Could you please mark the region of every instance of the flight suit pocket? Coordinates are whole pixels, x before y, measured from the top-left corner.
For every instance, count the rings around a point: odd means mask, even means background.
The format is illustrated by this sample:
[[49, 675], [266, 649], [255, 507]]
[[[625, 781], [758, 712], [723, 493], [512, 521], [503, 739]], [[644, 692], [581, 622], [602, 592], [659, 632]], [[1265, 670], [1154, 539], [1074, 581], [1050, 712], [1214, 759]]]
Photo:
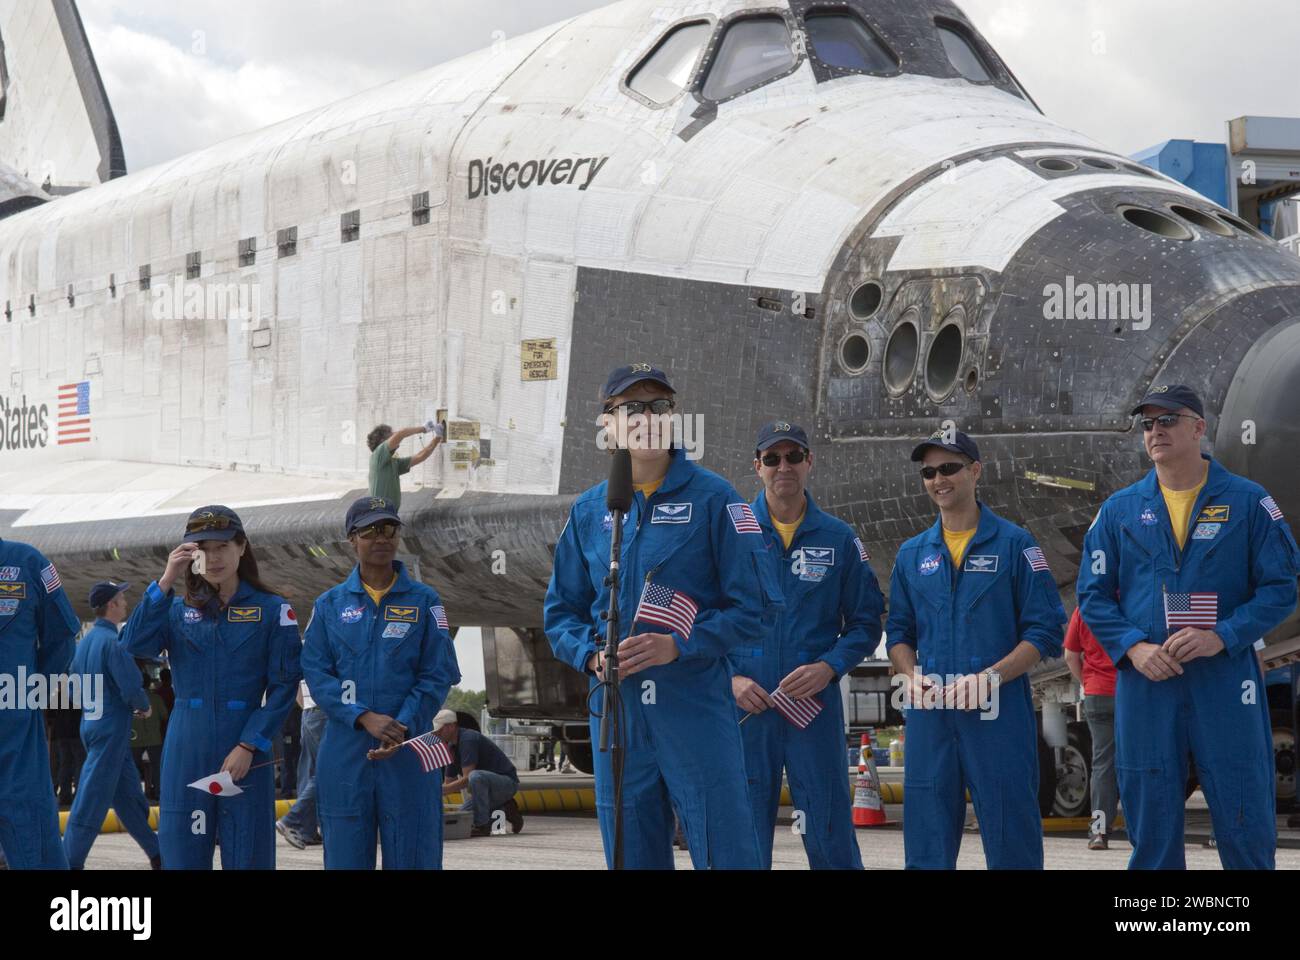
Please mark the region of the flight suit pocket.
[[[1172, 836], [1173, 824], [1173, 811], [1169, 802], [1170, 785], [1169, 778], [1177, 775], [1168, 772], [1159, 764], [1117, 763], [1116, 768], [1125, 816], [1131, 824], [1142, 831], [1144, 838], [1166, 838]], [[1183, 785], [1179, 784], [1174, 786], [1181, 797]], [[1183, 813], [1179, 808], [1178, 820], [1181, 825]]]
[[786, 605], [784, 595], [771, 564], [764, 555], [755, 552], [750, 555], [759, 585], [764, 614], [778, 611]]

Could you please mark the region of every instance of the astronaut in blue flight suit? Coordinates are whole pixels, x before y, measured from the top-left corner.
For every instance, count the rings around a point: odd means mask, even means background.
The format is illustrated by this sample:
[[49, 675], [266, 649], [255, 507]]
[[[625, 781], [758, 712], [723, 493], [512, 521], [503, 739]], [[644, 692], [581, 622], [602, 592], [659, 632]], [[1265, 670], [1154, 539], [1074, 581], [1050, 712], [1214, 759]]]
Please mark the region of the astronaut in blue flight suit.
[[[773, 614], [770, 632], [755, 644], [732, 646], [728, 659], [736, 672], [731, 683], [738, 705], [752, 715], [742, 725], [749, 789], [765, 867], [769, 868], [784, 768], [788, 777], [794, 807], [803, 814], [802, 840], [813, 869], [862, 869], [852, 818], [839, 679], [871, 653], [880, 642], [885, 602], [862, 542], [846, 523], [820, 510], [806, 487], [813, 460], [805, 430], [782, 420], [761, 428], [756, 443], [755, 471], [765, 487], [753, 504], [787, 606]], [[825, 707], [802, 731], [773, 709], [769, 692], [778, 688], [794, 699], [817, 697]]]
[[56, 568], [34, 547], [20, 542], [0, 540], [0, 679], [9, 690], [0, 689], [0, 845], [12, 869], [67, 869], [67, 863], [59, 832], [58, 808], [53, 793], [41, 705], [28, 701], [34, 688], [23, 678], [43, 677], [46, 691], [55, 687], [50, 679], [64, 673], [73, 655], [73, 640], [81, 627], [63, 588]]
[[119, 627], [127, 618], [128, 607], [125, 594], [130, 584], [107, 581], [92, 585], [87, 602], [98, 619], [78, 644], [70, 670], [73, 675], [102, 677], [101, 702], [94, 711], [83, 710], [80, 732], [87, 754], [78, 779], [77, 790], [64, 834], [64, 846], [71, 869], [81, 869], [111, 806], [123, 827], [139, 844], [155, 869], [160, 868], [159, 841], [149, 822], [149, 811], [131, 749], [133, 711], [148, 716], [151, 704], [138, 666], [119, 641]]
[[1129, 838], [1134, 845], [1130, 869], [1184, 869], [1184, 793], [1190, 751], [1212, 818], [1217, 847], [1224, 868], [1272, 869], [1275, 861], [1274, 758], [1268, 712], [1260, 707], [1265, 682], [1253, 649], [1255, 641], [1283, 622], [1296, 607], [1300, 551], [1280, 509], [1262, 486], [1232, 473], [1199, 451], [1206, 429], [1202, 400], [1186, 385], [1159, 385], [1136, 407], [1153, 470], [1143, 480], [1110, 496], [1085, 537], [1078, 587], [1083, 618], [1117, 666], [1116, 719], [1117, 774]]
[[[163, 750], [158, 837], [164, 869], [211, 869], [214, 844], [220, 839], [222, 869], [274, 869], [275, 812], [272, 743], [293, 703], [301, 675], [299, 666], [300, 642], [296, 616], [291, 606], [262, 583], [253, 551], [239, 516], [223, 505], [197, 509], [187, 520], [184, 542], [170, 553], [164, 574], [147, 588], [118, 641], [135, 657], [156, 657], [166, 649], [173, 676], [175, 699]], [[217, 797], [187, 786], [220, 771], [228, 772], [242, 794]]]
[[[726, 657], [732, 646], [760, 643], [764, 610], [782, 599], [766, 560], [763, 535], [750, 507], [724, 479], [692, 463], [670, 437], [674, 392], [665, 374], [645, 363], [615, 369], [604, 386], [602, 424], [614, 445], [631, 451], [635, 495], [623, 532], [619, 657], [626, 740], [622, 802], [626, 867], [672, 869], [675, 809], [681, 821], [695, 868], [757, 868], [762, 863], [748, 795], [741, 738]], [[606, 482], [578, 496], [557, 546], [545, 607], [545, 629], [557, 659], [588, 675], [594, 688], [602, 679], [604, 628], [612, 519], [606, 512]], [[613, 864], [614, 798], [610, 753], [595, 752], [598, 813], [607, 862]], [[603, 710], [603, 689], [591, 697], [594, 713]], [[599, 720], [592, 719], [593, 742], [598, 742]]]
[[1066, 617], [1045, 556], [1028, 532], [1003, 519], [976, 499], [976, 485], [983, 469], [977, 444], [962, 432], [941, 430], [915, 448], [911, 460], [919, 463], [926, 492], [941, 512], [933, 528], [905, 542], [899, 550], [891, 582], [886, 640], [890, 658], [906, 696], [907, 761], [904, 776], [904, 857], [908, 868], [953, 869], [956, 864], [965, 816], [965, 793], [969, 789], [979, 823], [987, 867], [991, 869], [1041, 869], [1043, 865], [1042, 829], [1038, 803], [1038, 735], [1027, 671], [1041, 659], [1061, 655]]
[[329, 719], [317, 759], [317, 790], [327, 869], [375, 869], [378, 834], [385, 869], [440, 869], [442, 864], [441, 770], [424, 773], [415, 752], [401, 744], [431, 731], [433, 718], [460, 675], [443, 605], [435, 589], [412, 578], [395, 556], [401, 521], [391, 500], [365, 496], [352, 503], [343, 526], [359, 560], [348, 579], [316, 599], [301, 658], [308, 688]]

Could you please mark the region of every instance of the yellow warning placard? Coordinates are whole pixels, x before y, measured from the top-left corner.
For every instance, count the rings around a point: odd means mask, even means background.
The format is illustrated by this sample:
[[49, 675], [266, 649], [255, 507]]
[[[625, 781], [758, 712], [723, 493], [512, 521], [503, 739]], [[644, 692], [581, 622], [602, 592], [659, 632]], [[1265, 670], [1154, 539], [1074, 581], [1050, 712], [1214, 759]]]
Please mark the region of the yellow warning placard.
[[480, 438], [480, 421], [452, 421], [447, 423], [447, 434], [446, 439], [449, 443], [460, 442], [468, 442], [477, 443]]
[[555, 338], [550, 339], [521, 340], [521, 380], [525, 382], [558, 380], [558, 355]]

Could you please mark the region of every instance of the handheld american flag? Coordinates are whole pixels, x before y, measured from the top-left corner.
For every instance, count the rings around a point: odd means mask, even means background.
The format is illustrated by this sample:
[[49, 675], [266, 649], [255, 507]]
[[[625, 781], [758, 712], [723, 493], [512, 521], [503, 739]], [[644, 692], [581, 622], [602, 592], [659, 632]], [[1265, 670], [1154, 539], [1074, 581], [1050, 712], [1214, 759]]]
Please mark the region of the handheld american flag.
[[800, 729], [805, 729], [823, 709], [823, 704], [815, 697], [797, 700], [791, 698], [778, 688], [771, 696], [774, 706], [783, 717]]
[[683, 593], [662, 585], [646, 582], [633, 620], [664, 626], [679, 633], [685, 639], [689, 638], [698, 607], [690, 597]]
[[1190, 627], [1205, 629], [1214, 629], [1218, 620], [1218, 602], [1217, 593], [1171, 593], [1165, 592], [1165, 612], [1167, 629]]
[[429, 732], [419, 737], [406, 741], [403, 746], [411, 748], [416, 754], [425, 773], [447, 766], [452, 762], [452, 756], [449, 747], [433, 733]]

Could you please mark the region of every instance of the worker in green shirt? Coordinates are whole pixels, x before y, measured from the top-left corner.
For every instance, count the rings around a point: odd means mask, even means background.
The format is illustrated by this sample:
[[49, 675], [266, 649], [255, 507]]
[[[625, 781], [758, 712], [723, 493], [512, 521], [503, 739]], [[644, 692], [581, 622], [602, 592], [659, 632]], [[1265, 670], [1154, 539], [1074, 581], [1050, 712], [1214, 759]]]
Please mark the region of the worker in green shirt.
[[[400, 476], [409, 472], [411, 468], [424, 462], [443, 441], [445, 436], [445, 424], [430, 421], [422, 426], [410, 427], [394, 432], [391, 426], [382, 424], [374, 428], [368, 436], [367, 441], [371, 454], [369, 468], [369, 492], [371, 496], [384, 498], [390, 501], [396, 508], [400, 508]], [[435, 438], [412, 458], [394, 456], [401, 443], [408, 437], [431, 432]]]

